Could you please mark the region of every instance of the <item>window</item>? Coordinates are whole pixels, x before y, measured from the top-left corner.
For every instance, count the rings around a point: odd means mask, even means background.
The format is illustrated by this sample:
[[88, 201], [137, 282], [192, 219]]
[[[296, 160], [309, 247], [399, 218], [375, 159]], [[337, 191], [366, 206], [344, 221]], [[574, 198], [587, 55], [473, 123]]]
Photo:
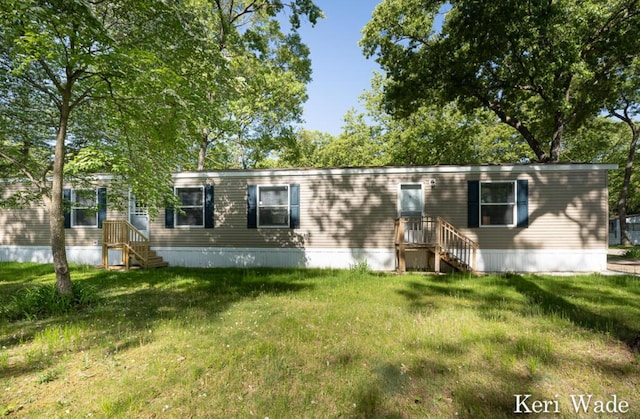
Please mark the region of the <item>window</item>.
[[97, 189], [77, 190], [63, 189], [63, 198], [65, 202], [64, 221], [65, 228], [88, 227], [93, 227], [102, 228], [102, 224], [107, 216], [107, 187], [98, 187]]
[[529, 228], [529, 187], [527, 178], [513, 181], [483, 182], [476, 180], [468, 180], [468, 188], [467, 211], [469, 228], [476, 228], [482, 226], [495, 226]]
[[169, 207], [165, 208], [165, 228], [171, 229], [177, 227], [202, 227], [206, 229], [214, 229], [214, 185], [207, 184], [203, 186], [179, 187], [174, 187], [174, 193], [178, 199], [179, 203], [177, 208]]
[[415, 216], [418, 217], [423, 215], [423, 191], [422, 184], [401, 184], [399, 194], [399, 216], [404, 217], [411, 217]]
[[71, 227], [98, 227], [98, 215], [97, 208], [98, 200], [96, 189], [91, 189], [89, 190], [73, 190], [71, 193]]
[[516, 215], [516, 182], [480, 182], [480, 226], [511, 226], [515, 225]]
[[202, 187], [198, 186], [199, 187], [175, 187], [175, 193], [179, 201], [178, 209], [175, 213], [175, 227], [204, 227], [204, 192]]
[[247, 228], [251, 229], [260, 228], [288, 228], [295, 229], [300, 228], [300, 184], [280, 185], [268, 185], [262, 186], [249, 184], [247, 187]]
[[282, 185], [280, 186], [258, 186], [258, 227], [289, 227], [289, 185]]

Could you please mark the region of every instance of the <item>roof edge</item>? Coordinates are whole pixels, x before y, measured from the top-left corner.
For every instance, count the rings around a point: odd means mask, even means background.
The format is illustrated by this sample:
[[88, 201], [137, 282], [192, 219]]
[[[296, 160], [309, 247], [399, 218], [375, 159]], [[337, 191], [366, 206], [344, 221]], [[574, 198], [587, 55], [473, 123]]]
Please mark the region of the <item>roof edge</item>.
[[561, 164], [495, 165], [453, 165], [431, 166], [396, 166], [374, 167], [297, 168], [281, 169], [237, 169], [206, 171], [192, 171], [173, 173], [174, 179], [217, 177], [258, 177], [281, 176], [346, 175], [379, 174], [429, 174], [452, 173], [504, 173], [508, 172], [515, 173], [577, 171], [591, 171], [614, 170], [618, 168], [618, 164]]

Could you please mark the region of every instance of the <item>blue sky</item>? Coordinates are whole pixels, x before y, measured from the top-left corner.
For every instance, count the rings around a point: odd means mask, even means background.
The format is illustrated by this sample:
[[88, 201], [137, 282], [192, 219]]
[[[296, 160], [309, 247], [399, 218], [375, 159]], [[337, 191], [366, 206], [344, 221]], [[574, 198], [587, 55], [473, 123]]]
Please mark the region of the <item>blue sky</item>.
[[359, 108], [358, 98], [364, 91], [369, 89], [373, 71], [379, 69], [373, 58], [366, 60], [358, 43], [362, 37], [361, 30], [370, 19], [374, 9], [381, 0], [314, 0], [315, 4], [322, 9], [326, 17], [322, 19], [313, 27], [309, 24], [305, 24], [300, 31], [302, 39], [310, 48], [313, 72], [313, 81], [307, 86], [309, 99], [304, 106], [304, 129], [326, 132], [336, 136], [342, 131], [343, 117], [350, 108]]

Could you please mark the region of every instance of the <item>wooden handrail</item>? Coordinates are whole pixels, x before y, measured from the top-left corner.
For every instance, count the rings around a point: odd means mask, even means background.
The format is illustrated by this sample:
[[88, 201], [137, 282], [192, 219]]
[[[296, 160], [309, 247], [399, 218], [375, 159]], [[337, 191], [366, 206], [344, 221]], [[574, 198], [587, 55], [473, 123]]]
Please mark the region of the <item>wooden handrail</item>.
[[454, 226], [440, 217], [438, 217], [440, 228], [440, 240], [443, 252], [457, 261], [467, 266], [472, 270], [476, 270], [476, 264], [477, 252], [479, 245], [474, 241], [469, 238]]
[[150, 247], [148, 238], [131, 224], [127, 221], [123, 220], [104, 220], [102, 228], [103, 266], [108, 267], [108, 248], [113, 248], [115, 247], [122, 248], [122, 256], [124, 265], [128, 269], [130, 266], [131, 253], [143, 267], [147, 267], [149, 256]]
[[403, 217], [396, 219], [395, 230], [396, 259], [398, 270], [402, 272], [405, 270], [405, 251], [407, 247], [431, 248], [436, 255], [434, 268], [436, 272], [440, 271], [440, 261], [441, 257], [449, 263], [462, 269], [475, 270], [477, 256], [478, 244], [466, 236], [453, 225], [441, 217], [427, 216], [420, 217]]

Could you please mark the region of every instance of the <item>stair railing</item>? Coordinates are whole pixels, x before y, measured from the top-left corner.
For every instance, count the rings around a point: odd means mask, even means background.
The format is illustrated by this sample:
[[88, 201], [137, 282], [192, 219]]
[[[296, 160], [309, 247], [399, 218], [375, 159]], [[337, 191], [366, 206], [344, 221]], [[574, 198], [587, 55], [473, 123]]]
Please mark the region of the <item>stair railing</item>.
[[102, 233], [103, 266], [108, 267], [108, 248], [118, 248], [122, 249], [122, 260], [127, 270], [130, 266], [132, 256], [146, 269], [149, 258], [150, 245], [147, 237], [126, 220], [104, 220], [102, 228]]
[[437, 217], [440, 231], [440, 246], [442, 252], [458, 264], [461, 264], [469, 270], [476, 270], [478, 244], [469, 238], [449, 222], [440, 217]]
[[457, 268], [465, 270], [476, 270], [478, 244], [465, 235], [453, 225], [441, 217], [427, 216], [420, 217], [401, 217], [396, 220], [395, 225], [394, 242], [396, 250], [397, 269], [403, 273], [406, 269], [405, 253], [407, 248], [420, 248], [431, 249], [435, 255], [435, 271], [440, 272], [440, 259], [443, 259]]

